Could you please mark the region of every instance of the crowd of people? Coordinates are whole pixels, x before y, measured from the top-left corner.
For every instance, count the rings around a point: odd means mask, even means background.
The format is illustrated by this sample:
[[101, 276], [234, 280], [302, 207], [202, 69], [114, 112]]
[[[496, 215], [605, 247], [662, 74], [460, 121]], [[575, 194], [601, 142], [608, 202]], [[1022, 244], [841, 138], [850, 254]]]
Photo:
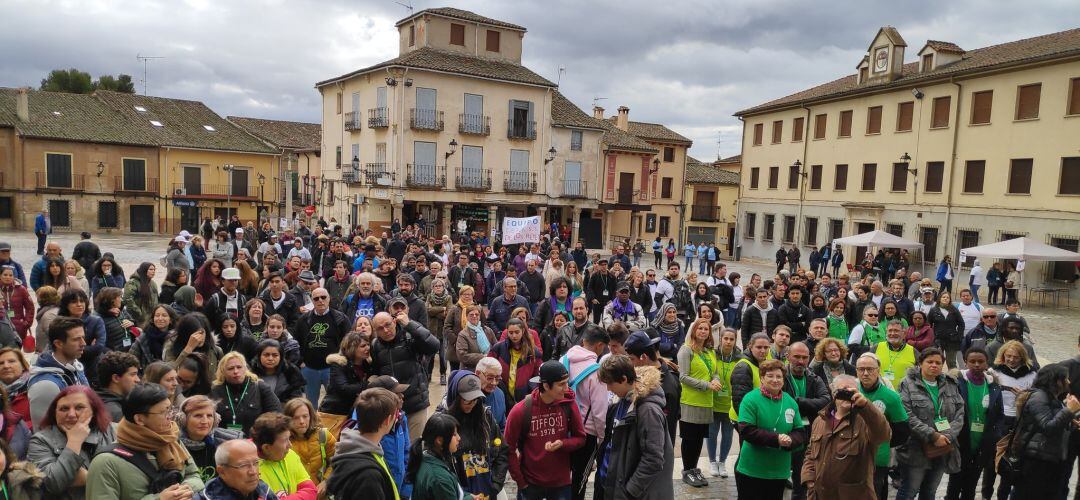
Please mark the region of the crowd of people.
[[[589, 253], [554, 230], [532, 244], [502, 245], [477, 231], [431, 238], [414, 225], [397, 225], [383, 233], [319, 223], [280, 232], [235, 218], [172, 237], [165, 253], [126, 274], [112, 254], [99, 248], [88, 233], [70, 252], [44, 238], [28, 279], [6, 243], [0, 242], [0, 489], [6, 498], [231, 499], [491, 499], [505, 497], [511, 479], [521, 499], [583, 499], [591, 483], [593, 499], [673, 499], [676, 443], [680, 448], [681, 480], [693, 488], [732, 476], [741, 498], [846, 498], [931, 498], [948, 473], [947, 498], [1063, 498], [1080, 445], [1080, 358], [1040, 368], [1031, 332], [1015, 297], [1005, 293], [1003, 312], [978, 302], [978, 287], [964, 287], [954, 303], [950, 283], [925, 278], [889, 253], [884, 265], [854, 274], [827, 272], [836, 255], [815, 249], [810, 268], [779, 265], [775, 276], [730, 274], [714, 245], [686, 248], [683, 264], [659, 240], [653, 241], [656, 269], [641, 265], [644, 243], [618, 245], [609, 256]], [[725, 465], [737, 442], [733, 472]]]

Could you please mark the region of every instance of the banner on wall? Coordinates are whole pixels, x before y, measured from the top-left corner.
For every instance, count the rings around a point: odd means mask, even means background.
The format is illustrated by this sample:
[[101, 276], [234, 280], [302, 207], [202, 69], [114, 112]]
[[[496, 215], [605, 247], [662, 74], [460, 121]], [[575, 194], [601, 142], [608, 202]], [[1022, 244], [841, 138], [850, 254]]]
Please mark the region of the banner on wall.
[[529, 243], [539, 242], [541, 230], [541, 223], [539, 215], [530, 217], [518, 218], [503, 218], [502, 231], [503, 237], [501, 241], [504, 244]]

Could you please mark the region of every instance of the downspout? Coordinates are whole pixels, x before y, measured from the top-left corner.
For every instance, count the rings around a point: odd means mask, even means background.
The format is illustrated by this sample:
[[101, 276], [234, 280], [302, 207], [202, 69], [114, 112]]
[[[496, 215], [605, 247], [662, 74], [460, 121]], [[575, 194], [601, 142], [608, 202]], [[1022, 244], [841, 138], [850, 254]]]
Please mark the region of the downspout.
[[[736, 201], [736, 218], [734, 223], [735, 229], [732, 240], [728, 243], [732, 255], [735, 261], [741, 261], [741, 251], [738, 249], [741, 245], [740, 240], [741, 230], [740, 221], [744, 220], [742, 209], [741, 201], [743, 193], [743, 188], [742, 175], [744, 167], [743, 161], [746, 158], [740, 158], [740, 172], [739, 170], [740, 181], [738, 187], [739, 192]], [[740, 138], [740, 152], [745, 138], [745, 119], [741, 116], [737, 116], [738, 120], [743, 123], [743, 134]]]
[[950, 175], [949, 190], [946, 205], [946, 209], [945, 230], [943, 235], [945, 240], [943, 255], [950, 255], [951, 227], [951, 216], [953, 193], [953, 185], [955, 180], [956, 168], [956, 153], [960, 123], [960, 111], [962, 108], [962, 98], [963, 88], [961, 84], [950, 77], [950, 82], [957, 87], [957, 102], [955, 108], [953, 127], [953, 137], [950, 154]]
[[804, 127], [803, 142], [804, 146], [801, 161], [802, 164], [797, 175], [801, 178], [798, 179], [799, 185], [799, 202], [795, 224], [796, 225], [795, 238], [793, 243], [797, 248], [800, 244], [801, 239], [802, 217], [806, 183], [806, 177], [803, 173], [803, 168], [810, 168], [807, 164], [808, 150], [810, 139], [808, 135], [809, 127], [809, 120], [811, 111], [809, 107], [803, 106], [806, 111], [806, 117], [804, 120]]
[[[687, 183], [686, 180], [686, 169], [689, 146], [684, 153], [684, 158], [682, 166], [682, 173], [683, 185], [681, 189], [679, 189], [680, 195], [679, 205], [677, 209], [679, 213], [679, 233], [682, 240], [682, 244], [684, 247], [689, 240], [688, 235], [685, 234], [686, 208], [685, 199]], [[639, 229], [639, 237], [642, 231], [643, 227]]]

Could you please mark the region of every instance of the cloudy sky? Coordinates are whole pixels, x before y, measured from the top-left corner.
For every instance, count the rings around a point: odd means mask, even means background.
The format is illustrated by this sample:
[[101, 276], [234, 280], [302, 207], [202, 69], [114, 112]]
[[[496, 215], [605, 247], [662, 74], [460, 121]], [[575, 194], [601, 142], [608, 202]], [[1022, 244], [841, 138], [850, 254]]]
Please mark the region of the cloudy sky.
[[[738, 153], [741, 124], [731, 113], [853, 72], [879, 26], [895, 25], [909, 44], [909, 61], [927, 39], [946, 40], [970, 49], [1076, 27], [1080, 14], [1080, 1], [1062, 0], [1017, 3], [995, 0], [909, 1], [683, 0], [654, 1], [634, 0], [411, 0], [415, 10], [448, 5], [525, 26], [524, 65], [555, 82], [562, 66], [561, 90], [586, 111], [597, 96], [608, 110], [629, 105], [631, 119], [663, 123], [693, 140], [692, 154], [703, 161]], [[397, 56], [395, 21], [407, 15], [407, 9], [393, 0], [164, 0], [112, 1], [0, 0], [0, 86], [37, 86], [50, 69], [75, 67], [95, 75], [128, 73], [141, 82], [143, 66], [136, 55], [164, 57], [151, 62], [148, 89], [151, 95], [202, 100], [220, 114], [318, 122], [320, 102], [313, 83]]]

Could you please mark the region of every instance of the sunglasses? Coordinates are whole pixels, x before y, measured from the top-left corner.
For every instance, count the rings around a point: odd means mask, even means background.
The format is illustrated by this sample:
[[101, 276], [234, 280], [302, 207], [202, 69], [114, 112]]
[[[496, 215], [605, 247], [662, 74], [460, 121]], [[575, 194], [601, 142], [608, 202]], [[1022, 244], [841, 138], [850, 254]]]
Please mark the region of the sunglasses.
[[880, 315], [876, 314], [866, 314], [867, 317], [877, 317]]
[[985, 319], [996, 318], [996, 316], [994, 315], [982, 315], [982, 318]]
[[312, 299], [313, 301], [320, 300], [325, 300], [329, 298], [328, 296], [313, 296]]

